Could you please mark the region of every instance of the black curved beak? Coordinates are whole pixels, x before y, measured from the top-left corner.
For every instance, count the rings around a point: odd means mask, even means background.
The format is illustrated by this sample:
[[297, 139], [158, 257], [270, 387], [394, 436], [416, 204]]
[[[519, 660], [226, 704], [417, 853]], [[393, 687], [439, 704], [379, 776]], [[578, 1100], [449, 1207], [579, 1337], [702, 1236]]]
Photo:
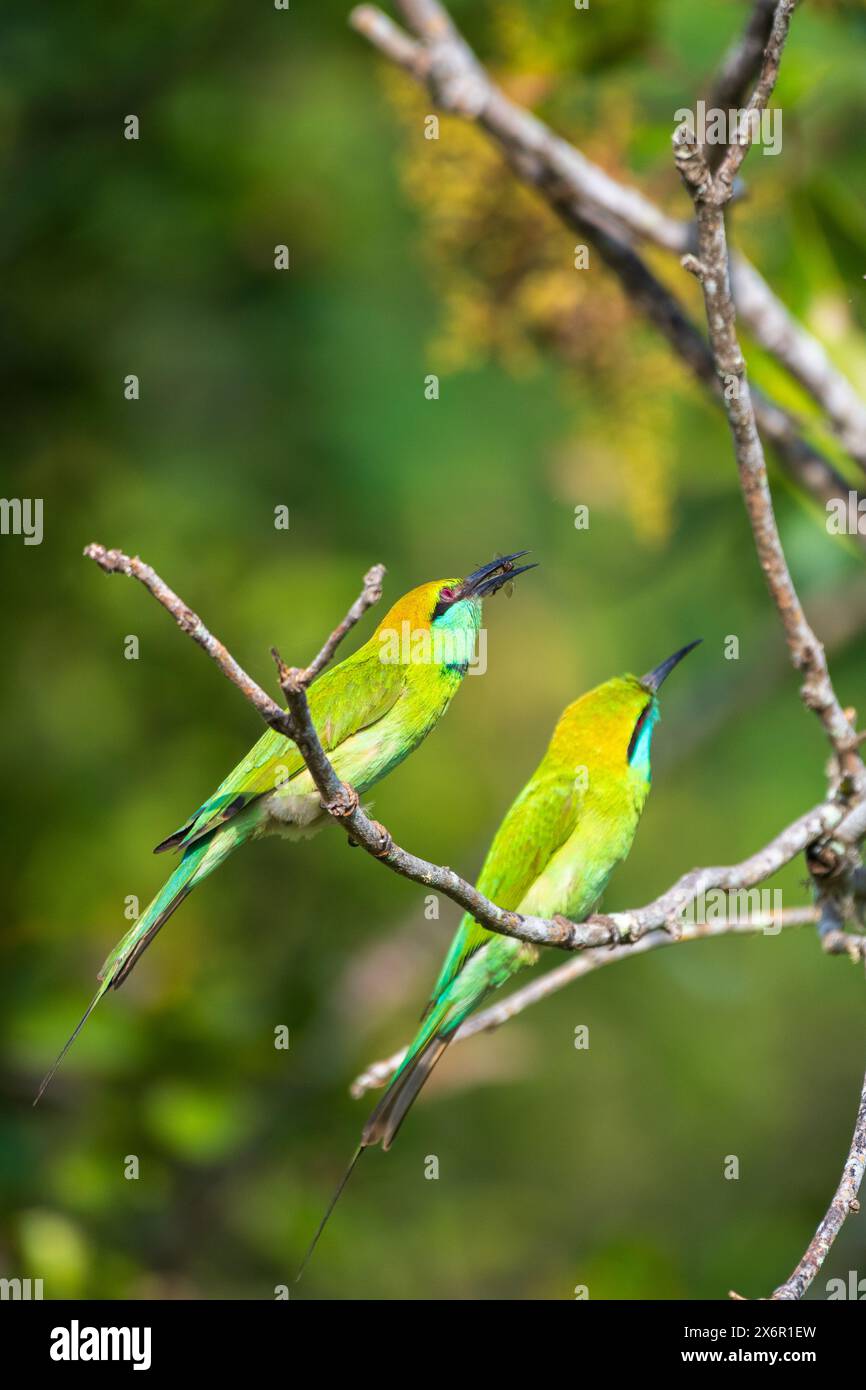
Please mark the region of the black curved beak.
[[676, 652], [651, 671], [640, 678], [640, 684], [653, 693], [657, 692], [664, 681], [677, 664], [698, 645], [704, 639], [697, 639]]
[[500, 556], [473, 572], [463, 580], [461, 597], [481, 597], [494, 594], [504, 585], [519, 575], [537, 566], [533, 564], [515, 567], [514, 562], [526, 554], [527, 549], [504, 556]]

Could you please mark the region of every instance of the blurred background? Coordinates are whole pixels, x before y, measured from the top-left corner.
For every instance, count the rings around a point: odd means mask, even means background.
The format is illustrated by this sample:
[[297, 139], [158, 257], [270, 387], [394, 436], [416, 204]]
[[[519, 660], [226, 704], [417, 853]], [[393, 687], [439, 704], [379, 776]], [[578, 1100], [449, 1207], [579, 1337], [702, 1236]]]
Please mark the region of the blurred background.
[[[105, 999], [36, 1112], [34, 1087], [89, 999], [100, 962], [126, 927], [126, 898], [148, 902], [167, 866], [149, 853], [211, 791], [262, 731], [251, 709], [137, 584], [102, 574], [80, 554], [92, 539], [145, 556], [270, 689], [272, 642], [292, 661], [308, 660], [377, 559], [387, 564], [386, 602], [422, 580], [465, 572], [498, 551], [530, 547], [542, 567], [487, 606], [488, 673], [467, 681], [441, 727], [373, 796], [374, 809], [404, 845], [474, 876], [509, 801], [534, 767], [564, 704], [620, 670], [643, 671], [698, 634], [706, 641], [666, 688], [652, 795], [631, 857], [610, 883], [607, 909], [641, 905], [690, 867], [745, 857], [822, 796], [825, 749], [817, 722], [804, 712], [750, 542], [725, 425], [599, 265], [573, 270], [573, 236], [511, 178], [475, 131], [444, 118], [438, 142], [422, 138], [429, 100], [348, 30], [344, 2], [242, 7], [220, 0], [60, 6], [50, 15], [16, 0], [5, 6], [0, 131], [3, 164], [3, 494], [44, 498], [44, 542], [0, 537], [4, 603], [1, 1276], [44, 1278], [45, 1297], [268, 1298], [291, 1279], [370, 1106], [348, 1098], [351, 1078], [411, 1034], [459, 915], [447, 901], [431, 922], [420, 890], [379, 868], [329, 826], [306, 845], [264, 842], [237, 855], [187, 901], [121, 992]], [[657, 951], [599, 973], [449, 1054], [388, 1155], [375, 1151], [361, 1164], [298, 1292], [303, 1298], [557, 1298], [708, 1298], [768, 1294], [799, 1258], [839, 1178], [865, 1062], [863, 973], [820, 952], [811, 929]], [[554, 0], [489, 0], [452, 9], [499, 78], [614, 174], [632, 179], [680, 217], [689, 211], [670, 161], [672, 114], [702, 92], [748, 9], [728, 0], [599, 0], [584, 14]], [[796, 15], [778, 94], [785, 116], [782, 154], [751, 157], [734, 237], [860, 388], [864, 390], [866, 21], [862, 4], [808, 3]], [[794, 577], [829, 650], [842, 701], [865, 705], [863, 552], [774, 472], [776, 506]], [[752, 374], [817, 430], [809, 403], [747, 342]], [[863, 1230], [849, 1221], [826, 1266], [826, 1278], [864, 1270]], [[788, 907], [809, 901], [799, 862], [774, 881]], [[695, 288], [672, 260], [652, 262], [699, 313]], [[291, 270], [274, 270], [275, 245], [290, 247]], [[127, 374], [140, 376], [140, 400], [123, 399]], [[140, 117], [138, 142], [122, 138], [127, 114]], [[427, 374], [440, 376], [439, 400], [424, 399]], [[739, 1180], [724, 1180], [726, 1155], [740, 1158]], [[290, 508], [290, 529], [274, 529], [277, 506]], [[589, 529], [574, 527], [577, 505], [590, 506]]]

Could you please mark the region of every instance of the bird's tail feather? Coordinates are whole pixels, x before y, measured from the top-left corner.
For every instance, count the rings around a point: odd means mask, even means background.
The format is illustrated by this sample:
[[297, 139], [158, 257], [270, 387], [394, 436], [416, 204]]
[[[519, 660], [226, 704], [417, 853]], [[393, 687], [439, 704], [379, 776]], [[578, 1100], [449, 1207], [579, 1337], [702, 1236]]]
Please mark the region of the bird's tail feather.
[[53, 1078], [68, 1051], [79, 1034], [104, 993], [108, 990], [109, 985], [107, 981], [101, 983], [96, 993], [87, 1008], [42, 1081], [33, 1102], [33, 1106], [36, 1106]]
[[364, 1127], [361, 1143], [366, 1147], [380, 1142], [384, 1151], [388, 1150], [414, 1101], [453, 1037], [460, 1020], [448, 1021], [447, 1032], [443, 1027], [443, 1010], [440, 1004], [428, 1018], [415, 1043]]
[[418, 1094], [447, 1047], [450, 1038], [433, 1037], [423, 1048], [408, 1067], [395, 1078], [385, 1095], [376, 1107], [364, 1128], [362, 1140], [365, 1147], [381, 1142], [383, 1152], [389, 1149], [402, 1123]]
[[[41, 1083], [34, 1101], [37, 1104], [59, 1067], [69, 1049], [100, 1000], [109, 988], [118, 988], [128, 976], [137, 961], [160, 929], [191, 890], [197, 874], [201, 878], [202, 861], [210, 848], [210, 844], [198, 844], [186, 853], [177, 868], [151, 903], [109, 955], [98, 974], [99, 987], [84, 1014]], [[210, 872], [210, 864], [204, 872]]]
[[328, 1221], [353, 1172], [358, 1161], [366, 1146], [362, 1142], [355, 1151], [340, 1181], [337, 1186], [303, 1259], [295, 1279], [295, 1283], [299, 1282], [313, 1254]]
[[152, 904], [145, 914], [146, 922], [139, 921], [109, 956], [100, 971], [98, 978], [105, 981], [107, 987], [118, 989], [129, 975], [140, 957], [167, 921], [191, 890], [193, 884], [187, 883], [179, 887], [164, 907], [151, 916]]

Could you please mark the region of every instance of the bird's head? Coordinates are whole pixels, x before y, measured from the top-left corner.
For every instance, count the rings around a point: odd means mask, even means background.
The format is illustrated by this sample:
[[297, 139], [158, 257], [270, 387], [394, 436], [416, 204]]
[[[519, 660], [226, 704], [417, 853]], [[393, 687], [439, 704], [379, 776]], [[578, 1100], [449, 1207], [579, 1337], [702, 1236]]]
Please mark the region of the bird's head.
[[[462, 578], [452, 578], [428, 582], [411, 590], [400, 598], [384, 616], [373, 637], [382, 643], [391, 642], [396, 638], [404, 660], [424, 660], [422, 653], [432, 637], [442, 639], [439, 643], [433, 641], [434, 660], [436, 650], [447, 650], [441, 664], [463, 665], [469, 660], [474, 640], [480, 626], [483, 600], [535, 565], [516, 566], [515, 562], [528, 552], [521, 551], [496, 558]], [[449, 647], [458, 653], [453, 662], [446, 653]], [[466, 652], [465, 658], [461, 658], [458, 648]]]
[[652, 733], [659, 716], [658, 691], [674, 667], [700, 643], [700, 638], [679, 650], [640, 678], [629, 674], [611, 679], [583, 696], [565, 711], [557, 731], [563, 739], [565, 749], [579, 749], [579, 757], [593, 756], [616, 771], [628, 767], [649, 782]]

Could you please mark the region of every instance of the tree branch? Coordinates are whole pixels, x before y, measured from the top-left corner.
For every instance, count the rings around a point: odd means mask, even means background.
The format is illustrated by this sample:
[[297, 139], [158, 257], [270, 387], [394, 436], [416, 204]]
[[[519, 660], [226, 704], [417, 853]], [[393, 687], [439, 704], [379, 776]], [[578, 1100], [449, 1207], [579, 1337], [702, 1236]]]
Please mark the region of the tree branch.
[[[270, 726], [295, 741], [321, 797], [324, 810], [346, 830], [351, 839], [394, 872], [429, 889], [439, 890], [491, 931], [535, 944], [570, 951], [637, 941], [654, 927], [676, 932], [678, 915], [698, 894], [717, 888], [729, 890], [753, 887], [832, 831], [839, 840], [845, 808], [834, 801], [819, 805], [787, 827], [759, 851], [737, 866], [696, 869], [682, 876], [666, 893], [642, 909], [609, 915], [593, 915], [582, 923], [524, 915], [500, 908], [449, 867], [434, 864], [400, 847], [385, 827], [365, 814], [355, 790], [340, 780], [323, 749], [311, 718], [306, 693], [308, 670], [288, 667], [274, 649], [280, 683], [289, 708], [285, 711], [269, 697], [204, 626], [200, 618], [142, 560], [93, 544], [84, 553], [109, 573], [120, 572], [139, 580], [208, 654]], [[337, 632], [348, 630], [379, 589], [381, 566], [367, 573], [364, 589]]]
[[[380, 596], [384, 567], [376, 565], [366, 574], [361, 594], [308, 668], [288, 668], [274, 649], [280, 682], [289, 707], [283, 711], [245, 671], [188, 605], [143, 561], [93, 543], [83, 552], [109, 574], [120, 573], [138, 580], [173, 617], [181, 629], [201, 647], [269, 725], [295, 741], [319, 791], [325, 813], [347, 830], [353, 840], [397, 873], [427, 887], [439, 889], [490, 930], [541, 945], [584, 953], [564, 971], [554, 971], [476, 1017], [461, 1031], [464, 1037], [485, 1027], [493, 1027], [583, 973], [640, 949], [652, 949], [665, 943], [719, 933], [714, 926], [693, 928], [678, 921], [679, 915], [697, 895], [718, 888], [729, 890], [754, 887], [829, 833], [844, 846], [846, 821], [854, 834], [862, 834], [863, 802], [847, 810], [835, 801], [818, 806], [781, 831], [771, 842], [737, 866], [692, 870], [647, 907], [628, 912], [594, 916], [577, 925], [562, 918], [544, 919], [502, 910], [450, 869], [418, 858], [396, 845], [387, 829], [363, 813], [356, 791], [338, 778], [321, 745], [310, 716], [305, 687], [332, 656], [343, 636]], [[363, 1089], [388, 1076], [382, 1069], [398, 1064], [392, 1059], [375, 1067], [355, 1085]], [[817, 1233], [828, 1232], [836, 1219], [834, 1207]], [[738, 927], [725, 923], [725, 929], [761, 930], [756, 921]], [[844, 940], [826, 949], [845, 949], [845, 932], [832, 933]], [[597, 951], [604, 946], [613, 947], [601, 960]]]
[[369, 608], [380, 601], [382, 594], [382, 585], [386, 571], [384, 565], [376, 564], [369, 569], [364, 577], [362, 590], [342, 621], [332, 632], [317, 655], [309, 665], [298, 673], [298, 679], [303, 686], [308, 686], [320, 673], [331, 660], [342, 640]]
[[[398, 7], [421, 41], [411, 38], [376, 7], [364, 4], [353, 11], [349, 22], [378, 50], [428, 88], [441, 109], [474, 121], [487, 133], [520, 178], [539, 189], [565, 223], [595, 244], [616, 274], [619, 268], [597, 237], [601, 232], [638, 260], [630, 244], [633, 239], [647, 240], [680, 257], [692, 248], [693, 228], [661, 211], [639, 191], [620, 184], [532, 114], [514, 103], [494, 84], [437, 0], [397, 0]], [[738, 256], [733, 269], [734, 288], [740, 310], [756, 340], [781, 363], [823, 409], [846, 450], [866, 469], [866, 407], [844, 375], [835, 367], [822, 345], [789, 315], [754, 267]], [[822, 454], [803, 438], [794, 419], [769, 400], [767, 409], [777, 418], [762, 422], [787, 472], [825, 503], [828, 496], [847, 496], [849, 487]], [[669, 303], [668, 316], [684, 316], [674, 296], [658, 285]], [[803, 467], [803, 453], [809, 458], [809, 470]], [[677, 351], [678, 343], [666, 334]]]
[[[769, 914], [755, 913], [745, 922], [734, 921], [683, 923], [677, 936], [660, 929], [650, 930], [636, 942], [613, 947], [587, 949], [561, 965], [539, 976], [486, 1009], [470, 1017], [457, 1031], [454, 1041], [464, 1041], [479, 1033], [495, 1030], [533, 1005], [549, 997], [574, 981], [598, 969], [659, 948], [726, 935], [776, 934], [780, 930], [817, 922], [818, 910], [814, 907], [802, 907]], [[370, 1064], [350, 1085], [350, 1095], [356, 1099], [388, 1082], [404, 1058], [407, 1048], [403, 1047], [387, 1058]]]
[[745, 110], [745, 119], [738, 131], [728, 133], [736, 136], [728, 146], [715, 177], [718, 198], [724, 203], [730, 200], [734, 180], [751, 146], [754, 126], [750, 119], [753, 113], [759, 116], [766, 109], [778, 79], [782, 54], [788, 35], [791, 19], [797, 0], [780, 0], [775, 9], [769, 35], [761, 62], [757, 83]]
[[[707, 107], [726, 111], [739, 108], [759, 71], [765, 47], [769, 38], [776, 7], [776, 0], [756, 0], [743, 33], [732, 45], [724, 57], [715, 76], [707, 101]], [[720, 159], [725, 147], [715, 146]]]
[[[860, 789], [866, 778], [855, 731], [835, 696], [823, 648], [807, 621], [792, 581], [777, 529], [763, 451], [736, 326], [736, 313], [731, 290], [724, 210], [731, 197], [733, 178], [748, 150], [753, 128], [749, 123], [740, 132], [741, 143], [730, 146], [715, 177], [709, 169], [702, 146], [687, 125], [680, 126], [674, 136], [675, 159], [683, 181], [690, 190], [695, 206], [697, 230], [697, 256], [687, 255], [682, 263], [698, 277], [703, 291], [711, 347], [717, 375], [724, 386], [724, 403], [732, 435], [742, 490], [759, 559], [784, 630], [793, 665], [803, 676], [802, 699], [819, 716], [837, 759], [840, 775]], [[795, 0], [779, 0], [760, 76], [747, 110], [761, 113], [772, 95]]]
[[[138, 580], [171, 615], [180, 628], [207, 653], [227, 678], [237, 687], [270, 727], [294, 740], [294, 729], [290, 717], [241, 667], [224, 646], [207, 628], [199, 616], [167, 585], [153, 569], [138, 557], [130, 557], [118, 549], [109, 549], [97, 542], [84, 548], [84, 557], [92, 559], [106, 574], [120, 573]], [[331, 659], [339, 644], [368, 608], [380, 599], [385, 567], [377, 563], [365, 575], [361, 593], [309, 666], [292, 672], [292, 678], [300, 688], [306, 687]]]
[[[684, 264], [699, 278], [704, 296], [710, 342], [718, 375], [726, 384], [725, 401], [744, 498], [762, 568], [782, 623], [794, 666], [804, 674], [803, 701], [817, 713], [834, 750], [840, 775], [859, 792], [863, 792], [864, 776], [857, 735], [834, 693], [823, 649], [803, 614], [787, 565], [775, 521], [761, 441], [750, 396], [745, 363], [737, 335], [735, 306], [731, 290], [725, 219], [735, 177], [750, 147], [754, 128], [748, 120], [738, 134], [738, 142], [728, 147], [715, 176], [707, 163], [703, 148], [685, 126], [673, 136], [676, 164], [694, 200], [697, 228], [697, 256], [684, 257]], [[827, 1213], [791, 1278], [774, 1292], [774, 1299], [800, 1299], [816, 1276], [850, 1209], [860, 1209], [856, 1201], [866, 1159], [866, 1080], [844, 1173]], [[746, 112], [760, 114], [766, 107], [774, 90], [796, 0], [778, 0], [756, 85]], [[820, 932], [824, 949], [833, 950], [844, 944], [841, 917], [832, 894], [821, 901]], [[862, 806], [848, 817], [848, 830], [862, 830]]]
[[860, 1211], [858, 1194], [866, 1166], [866, 1076], [864, 1079], [852, 1140], [838, 1186], [828, 1209], [805, 1253], [785, 1283], [777, 1288], [772, 1295], [772, 1300], [797, 1300], [802, 1298], [820, 1270], [848, 1215]]
[[[778, 449], [787, 471], [823, 501], [846, 490], [844, 482], [800, 435], [789, 415], [757, 393], [750, 394], [736, 329], [735, 302], [757, 341], [777, 358], [819, 403], [851, 455], [866, 468], [866, 408], [819, 344], [795, 322], [744, 257], [729, 261], [723, 212], [750, 144], [752, 114], [764, 111], [774, 89], [795, 0], [758, 1], [743, 39], [725, 63], [714, 92], [714, 104], [737, 102], [760, 57], [757, 83], [746, 108], [745, 127], [717, 161], [682, 128], [676, 140], [677, 164], [695, 199], [698, 256], [691, 254], [691, 232], [630, 189], [623, 189], [535, 118], [514, 105], [491, 82], [437, 0], [398, 0], [399, 8], [421, 42], [415, 42], [368, 5], [354, 12], [352, 23], [385, 54], [426, 84], [441, 107], [475, 120], [501, 148], [521, 178], [539, 188], [566, 223], [594, 241], [630, 296], [663, 333], [696, 377], [708, 386], [716, 377], [733, 435], [741, 485], [757, 550], [795, 668], [803, 674], [803, 701], [818, 714], [835, 754], [840, 788], [856, 797], [846, 816], [835, 803], [828, 808], [836, 822], [834, 842], [820, 847], [810, 867], [822, 861], [831, 875], [845, 857], [845, 829], [854, 845], [864, 832], [864, 771], [854, 727], [835, 696], [823, 649], [805, 616], [789, 572], [776, 525], [758, 424]], [[628, 943], [601, 954], [592, 949], [469, 1021], [458, 1037], [495, 1026], [598, 964], [670, 941], [671, 909], [683, 880], [648, 909], [610, 920]], [[865, 1088], [857, 1128], [840, 1190], [798, 1269], [774, 1297], [800, 1297], [811, 1282], [856, 1196], [863, 1170]], [[628, 242], [635, 235], [679, 254], [702, 284], [710, 337], [710, 351], [673, 296], [655, 278]], [[835, 898], [825, 892], [818, 907], [823, 948], [864, 958], [863, 941], [844, 933]], [[355, 1095], [388, 1079], [402, 1053], [372, 1067], [354, 1083]], [[697, 892], [698, 871], [687, 886]], [[715, 881], [717, 871], [702, 871]]]
[[788, 826], [766, 846], [736, 866], [697, 869], [683, 875], [666, 893], [644, 908], [616, 914], [591, 916], [579, 924], [560, 917], [548, 919], [501, 909], [448, 866], [436, 865], [400, 847], [385, 827], [365, 814], [353, 789], [339, 782], [311, 722], [305, 691], [294, 684], [292, 673], [280, 663], [280, 681], [292, 713], [294, 736], [329, 814], [341, 822], [353, 840], [394, 872], [428, 889], [439, 890], [492, 932], [570, 952], [637, 941], [652, 929], [660, 927], [677, 934], [677, 917], [697, 895], [715, 889], [733, 890], [755, 886], [833, 830], [837, 839], [845, 809], [836, 802], [821, 804]]

